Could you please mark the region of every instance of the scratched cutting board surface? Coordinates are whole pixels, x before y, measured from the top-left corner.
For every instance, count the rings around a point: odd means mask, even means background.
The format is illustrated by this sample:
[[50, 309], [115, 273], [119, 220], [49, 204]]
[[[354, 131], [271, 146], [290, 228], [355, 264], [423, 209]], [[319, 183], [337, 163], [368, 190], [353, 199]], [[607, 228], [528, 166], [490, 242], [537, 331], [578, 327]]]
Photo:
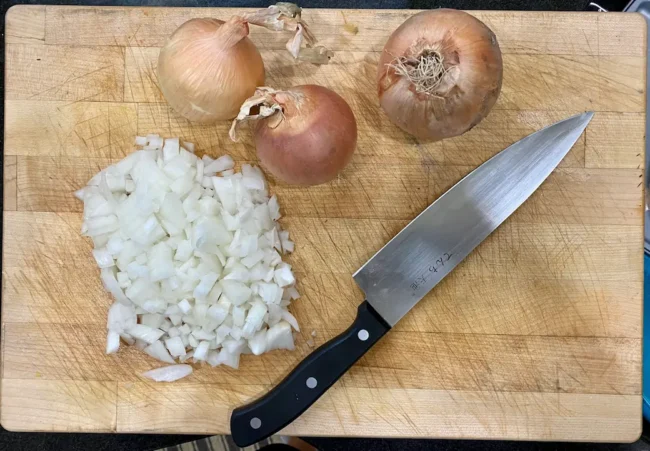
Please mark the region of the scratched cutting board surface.
[[633, 14], [486, 12], [473, 13], [495, 30], [505, 57], [502, 95], [488, 118], [464, 136], [436, 143], [419, 143], [392, 125], [378, 108], [373, 79], [376, 62], [389, 33], [413, 13], [409, 11], [309, 10], [303, 14], [321, 41], [337, 53], [330, 65], [319, 67], [294, 62], [284, 49], [287, 36], [254, 29], [251, 35], [267, 63], [267, 85], [281, 88], [310, 82], [331, 87], [349, 100], [359, 124], [359, 144], [352, 162], [335, 182], [307, 189], [270, 182], [282, 205], [283, 223], [297, 244], [289, 260], [297, 272], [302, 297], [291, 307], [303, 330], [296, 338], [297, 350], [243, 358], [240, 369], [197, 367], [192, 376], [175, 384], [154, 384], [137, 375], [160, 364], [136, 350], [123, 347], [117, 355], [105, 356], [105, 317], [112, 299], [103, 291], [88, 241], [80, 236], [82, 204], [71, 195], [97, 171], [132, 151], [134, 136], [150, 133], [182, 137], [212, 156], [228, 153], [238, 161], [255, 161], [255, 150], [247, 133], [237, 145], [227, 139], [227, 123], [207, 127], [186, 122], [167, 107], [157, 85], [156, 62], [160, 46], [174, 29], [189, 18], [205, 16], [227, 18], [235, 9], [116, 8], [17, 6], [6, 17], [4, 221], [2, 283], [2, 364], [1, 423], [8, 430], [227, 433], [230, 409], [265, 392], [311, 350], [307, 341], [315, 330], [317, 346], [348, 327], [363, 296], [350, 274], [431, 202], [478, 165], [513, 142], [550, 123], [587, 109], [597, 112], [587, 130], [547, 182], [338, 383], [285, 432], [302, 435], [494, 438], [560, 440], [632, 441], [641, 429], [642, 196], [645, 108], [646, 27], [642, 17]]

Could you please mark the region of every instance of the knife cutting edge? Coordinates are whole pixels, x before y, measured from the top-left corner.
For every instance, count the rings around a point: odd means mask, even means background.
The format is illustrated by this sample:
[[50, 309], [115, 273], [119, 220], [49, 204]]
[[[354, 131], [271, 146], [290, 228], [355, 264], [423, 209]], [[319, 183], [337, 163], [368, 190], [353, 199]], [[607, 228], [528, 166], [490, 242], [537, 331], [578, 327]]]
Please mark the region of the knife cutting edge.
[[414, 219], [358, 270], [353, 277], [367, 298], [359, 307], [356, 319], [348, 329], [311, 353], [283, 380], [267, 394], [244, 406], [234, 409], [231, 418], [231, 433], [236, 444], [243, 447], [268, 437], [290, 423], [307, 409], [414, 306], [526, 200], [552, 172], [576, 142], [594, 115], [591, 111], [563, 120], [525, 137], [499, 153], [473, 171], [441, 196]]

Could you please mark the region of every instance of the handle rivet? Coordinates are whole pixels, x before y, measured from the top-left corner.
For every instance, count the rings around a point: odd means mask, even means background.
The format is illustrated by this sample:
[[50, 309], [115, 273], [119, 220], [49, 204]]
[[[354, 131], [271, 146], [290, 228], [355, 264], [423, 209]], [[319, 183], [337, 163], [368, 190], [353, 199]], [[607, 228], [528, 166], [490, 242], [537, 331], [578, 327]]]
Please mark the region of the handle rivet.
[[358, 332], [358, 336], [359, 340], [364, 341], [366, 341], [369, 337], [369, 332], [365, 329], [363, 329]]
[[317, 379], [313, 377], [309, 377], [306, 381], [306, 386], [311, 389], [315, 388], [317, 385]]
[[250, 425], [252, 429], [258, 429], [261, 427], [262, 423], [260, 419], [256, 417], [255, 417], [250, 420]]

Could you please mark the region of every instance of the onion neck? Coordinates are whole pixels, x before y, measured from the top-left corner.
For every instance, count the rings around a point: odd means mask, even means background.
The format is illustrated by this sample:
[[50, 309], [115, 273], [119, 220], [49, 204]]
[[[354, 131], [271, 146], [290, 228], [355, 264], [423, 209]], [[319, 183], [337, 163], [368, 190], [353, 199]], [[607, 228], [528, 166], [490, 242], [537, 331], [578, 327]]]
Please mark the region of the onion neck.
[[246, 100], [242, 105], [239, 113], [232, 123], [229, 134], [232, 141], [237, 141], [237, 128], [241, 123], [253, 120], [258, 120], [266, 118], [270, 118], [269, 127], [274, 128], [278, 126], [284, 119], [283, 99], [292, 94], [287, 91], [278, 91], [268, 87], [259, 87], [253, 96]]
[[224, 48], [228, 48], [232, 47], [249, 35], [249, 29], [248, 22], [240, 16], [233, 16], [226, 22], [221, 25], [215, 32], [215, 38], [222, 44]]

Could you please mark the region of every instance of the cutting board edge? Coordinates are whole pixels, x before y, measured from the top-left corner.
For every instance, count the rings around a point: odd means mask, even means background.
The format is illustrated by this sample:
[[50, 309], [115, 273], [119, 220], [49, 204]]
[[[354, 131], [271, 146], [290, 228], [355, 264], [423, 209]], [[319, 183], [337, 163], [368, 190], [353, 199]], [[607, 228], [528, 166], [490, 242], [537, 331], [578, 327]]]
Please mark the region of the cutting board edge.
[[[4, 407], [4, 400], [0, 391], [0, 422], [4, 424]], [[131, 9], [147, 9], [149, 8], [133, 7], [102, 7], [100, 8], [113, 9], [122, 9], [126, 8]], [[37, 7], [41, 5], [15, 5], [15, 7], [19, 12], [22, 7]], [[645, 33], [647, 33], [647, 28], [646, 23], [642, 16], [639, 13], [637, 16], [643, 20]], [[383, 12], [404, 12], [404, 10], [377, 10]], [[582, 14], [584, 13], [567, 12], [563, 12], [560, 14]], [[458, 438], [458, 435], [449, 435], [448, 438]], [[199, 8], [202, 9], [218, 9], [223, 10], [226, 8]], [[237, 8], [228, 8], [228, 10], [241, 10], [243, 9]], [[418, 437], [414, 436], [401, 435], [398, 437]], [[3, 342], [2, 349], [2, 353], [4, 356], [4, 339]], [[106, 429], [107, 432], [115, 432], [115, 430]], [[15, 8], [13, 7], [7, 12], [7, 16], [9, 16], [9, 12]], [[628, 13], [618, 13], [621, 14], [625, 14], [626, 17], [631, 15]], [[59, 8], [65, 7], [62, 5], [56, 5], [58, 9]], [[154, 430], [147, 430], [147, 432], [157, 432]], [[53, 5], [49, 5], [45, 8], [52, 8]], [[167, 8], [170, 9], [186, 9], [184, 8]], [[640, 400], [640, 395], [626, 395], [629, 396], [638, 396]], [[496, 436], [491, 436], [488, 438], [499, 438]], [[79, 6], [80, 9], [87, 8], [83, 6]], [[98, 432], [101, 430], [99, 429], [94, 430], [94, 432]], [[4, 321], [3, 326], [2, 332], [4, 333]], [[66, 430], [62, 429], [59, 431], [65, 432]], [[121, 432], [131, 432], [129, 431], [118, 431]], [[349, 11], [355, 11], [357, 10], [351, 9]], [[2, 362], [0, 362], [0, 367], [1, 369]], [[469, 438], [471, 436], [463, 436], [465, 437]], [[485, 13], [485, 11], [481, 11], [481, 13]], [[3, 378], [3, 382], [7, 379]], [[418, 12], [414, 10], [413, 13]], [[591, 395], [584, 395], [587, 396], [593, 396]], [[601, 440], [604, 441], [610, 441], [608, 440]], [[4, 151], [7, 149], [3, 149], [3, 153]], [[3, 254], [3, 260], [4, 258], [4, 252]], [[4, 274], [3, 276], [3, 282], [4, 280]], [[31, 429], [25, 429], [26, 431]], [[435, 437], [441, 437], [440, 435]], [[11, 156], [10, 154], [6, 156]], [[641, 424], [639, 421], [639, 425]], [[342, 10], [347, 11], [349, 10]], [[4, 235], [3, 238], [4, 241]]]

